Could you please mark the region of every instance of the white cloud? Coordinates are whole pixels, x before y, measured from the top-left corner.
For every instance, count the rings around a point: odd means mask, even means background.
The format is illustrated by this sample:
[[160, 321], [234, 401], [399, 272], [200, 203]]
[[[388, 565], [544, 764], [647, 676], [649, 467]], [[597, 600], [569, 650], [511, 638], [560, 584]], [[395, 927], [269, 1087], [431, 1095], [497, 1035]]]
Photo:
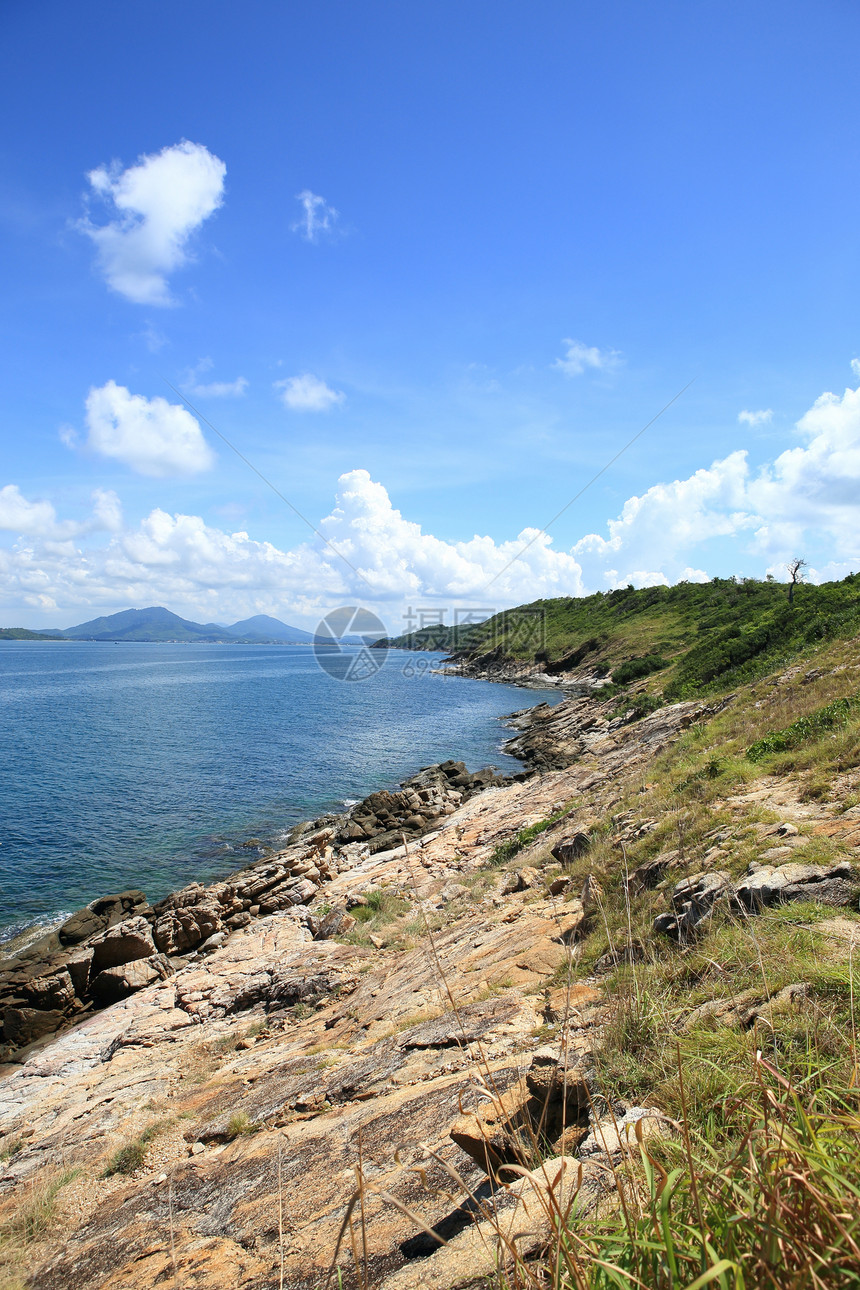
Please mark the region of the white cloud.
[[205, 372], [210, 371], [213, 365], [211, 358], [206, 357], [186, 373], [185, 386], [189, 393], [197, 397], [212, 397], [216, 398], [237, 397], [243, 396], [248, 386], [248, 380], [241, 376], [231, 382], [216, 381], [212, 382], [204, 382], [199, 379]]
[[[751, 468], [746, 451], [738, 450], [683, 479], [654, 485], [628, 500], [602, 533], [584, 535], [569, 551], [557, 549], [549, 535], [531, 528], [500, 542], [485, 534], [451, 542], [424, 531], [394, 506], [384, 486], [360, 468], [341, 475], [333, 508], [317, 525], [327, 542], [315, 536], [287, 551], [248, 534], [216, 528], [200, 517], [154, 510], [135, 526], [125, 525], [115, 494], [94, 494], [91, 516], [81, 523], [59, 520], [50, 501], [26, 499], [13, 484], [0, 491], [0, 527], [20, 536], [12, 547], [0, 547], [0, 603], [42, 611], [46, 605], [66, 607], [70, 620], [120, 606], [162, 603], [204, 621], [268, 612], [287, 620], [298, 617], [311, 624], [336, 604], [372, 605], [394, 630], [403, 625], [398, 615], [407, 604], [492, 610], [542, 597], [579, 594], [631, 583], [638, 586], [708, 580], [707, 565], [721, 553], [721, 565], [741, 571], [741, 558], [754, 563], [753, 571], [785, 577], [785, 562], [797, 553], [809, 559], [812, 581], [860, 570], [860, 389], [839, 395], [825, 393], [797, 424], [797, 441], [762, 468]], [[100, 530], [107, 538], [83, 540]]]
[[0, 489], [0, 530], [13, 533], [20, 538], [38, 538], [50, 543], [65, 542], [71, 538], [101, 530], [116, 531], [122, 527], [122, 513], [120, 500], [113, 490], [95, 489], [92, 494], [92, 514], [82, 521], [58, 520], [54, 504], [44, 499], [32, 501], [24, 497], [17, 485], [9, 484]]
[[567, 376], [575, 376], [583, 374], [587, 369], [598, 370], [610, 370], [618, 366], [622, 358], [620, 352], [613, 349], [603, 351], [594, 346], [587, 346], [577, 340], [566, 338], [562, 343], [567, 346], [566, 354], [552, 365]]
[[[114, 531], [106, 544], [20, 540], [12, 549], [0, 549], [0, 604], [32, 607], [35, 612], [62, 605], [70, 620], [125, 606], [161, 603], [206, 620], [267, 611], [288, 620], [297, 616], [313, 623], [329, 609], [343, 603], [374, 604], [397, 631], [402, 625], [398, 616], [402, 603], [439, 603], [449, 608], [455, 603], [491, 609], [533, 598], [535, 594], [577, 594], [583, 590], [577, 562], [570, 554], [553, 550], [550, 539], [541, 534], [519, 561], [512, 558], [537, 533], [530, 529], [503, 544], [481, 535], [462, 542], [447, 542], [425, 532], [393, 507], [386, 489], [362, 469], [341, 476], [333, 510], [318, 526], [329, 543], [315, 537], [286, 552], [243, 531], [226, 532], [193, 515], [170, 514], [157, 507], [137, 526]], [[105, 499], [97, 503], [103, 526], [119, 514]], [[56, 524], [52, 507], [40, 522]], [[488, 594], [486, 584], [497, 574], [501, 575]]]
[[752, 428], [769, 423], [773, 418], [773, 409], [765, 409], [756, 411], [742, 410], [738, 415], [738, 419], [739, 423], [746, 423]]
[[572, 551], [581, 562], [587, 586], [634, 581], [644, 555], [673, 581], [685, 575], [680, 571], [699, 544], [734, 539], [731, 549], [736, 560], [742, 554], [770, 561], [769, 570], [783, 575], [786, 560], [815, 546], [827, 550], [830, 568], [860, 569], [860, 390], [847, 389], [842, 396], [823, 394], [797, 424], [797, 433], [806, 443], [791, 447], [753, 473], [742, 449], [683, 480], [653, 486], [640, 497], [629, 498], [617, 519], [608, 522], [608, 537], [591, 534], [576, 543]]
[[23, 535], [53, 535], [57, 526], [56, 512], [54, 506], [47, 500], [30, 502], [22, 495], [18, 486], [10, 484], [0, 489], [0, 529]]
[[213, 382], [194, 385], [190, 387], [190, 392], [199, 397], [211, 397], [216, 398], [243, 396], [248, 386], [247, 378], [240, 377], [232, 382]]
[[292, 411], [305, 411], [318, 412], [327, 411], [345, 401], [345, 394], [331, 388], [322, 380], [311, 374], [306, 373], [302, 375], [275, 382], [275, 388], [282, 391], [281, 397], [285, 405]]
[[305, 188], [296, 198], [303, 208], [303, 215], [291, 225], [292, 231], [299, 232], [308, 242], [317, 242], [323, 234], [331, 235], [335, 230], [335, 224], [339, 217], [337, 210], [327, 204], [326, 199]]
[[851, 360], [851, 366], [854, 376], [860, 379], [860, 358], [855, 358]]
[[87, 174], [93, 193], [113, 208], [114, 216], [108, 223], [97, 227], [87, 214], [77, 225], [92, 240], [98, 251], [98, 262], [110, 287], [135, 303], [162, 306], [172, 304], [166, 275], [188, 262], [187, 244], [192, 234], [222, 203], [226, 165], [203, 146], [185, 140], [158, 153], [142, 156], [136, 164], [122, 171], [117, 165], [97, 168]]
[[591, 534], [580, 539], [571, 550], [582, 565], [586, 583], [595, 588], [614, 585], [642, 585], [642, 578], [653, 576], [640, 573], [645, 558], [651, 569], [658, 569], [672, 581], [689, 574], [689, 557], [696, 546], [712, 539], [754, 530], [758, 518], [748, 513], [746, 452], [738, 451], [708, 468], [699, 470], [687, 479], [653, 486], [641, 495], [629, 498], [618, 517], [608, 523], [608, 537]]
[[120, 461], [142, 474], [157, 477], [195, 474], [214, 466], [215, 457], [204, 438], [197, 420], [185, 409], [158, 396], [149, 400], [110, 380], [102, 388], [91, 388], [86, 401], [86, 417], [88, 429], [87, 447], [99, 453]]

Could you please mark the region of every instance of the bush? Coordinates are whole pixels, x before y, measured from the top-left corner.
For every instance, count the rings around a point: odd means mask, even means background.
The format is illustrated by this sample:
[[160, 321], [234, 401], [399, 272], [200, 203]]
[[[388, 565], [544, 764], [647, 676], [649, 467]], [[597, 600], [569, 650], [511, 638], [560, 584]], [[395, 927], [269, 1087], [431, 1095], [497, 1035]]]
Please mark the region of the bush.
[[747, 757], [750, 761], [759, 762], [768, 755], [789, 751], [816, 740], [826, 733], [846, 726], [852, 713], [860, 706], [860, 699], [854, 696], [847, 696], [838, 699], [813, 713], [801, 718], [782, 730], [770, 732], [747, 748]]
[[612, 671], [612, 682], [616, 685], [625, 685], [664, 669], [668, 666], [667, 660], [656, 654], [649, 654], [644, 656], [631, 658], [622, 663]]

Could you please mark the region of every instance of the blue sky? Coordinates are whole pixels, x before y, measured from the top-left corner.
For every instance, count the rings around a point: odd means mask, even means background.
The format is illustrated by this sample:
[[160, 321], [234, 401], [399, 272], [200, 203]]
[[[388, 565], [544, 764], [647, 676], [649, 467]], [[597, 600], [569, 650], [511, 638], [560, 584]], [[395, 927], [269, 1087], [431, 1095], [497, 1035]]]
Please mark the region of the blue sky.
[[[818, 579], [860, 569], [860, 279], [860, 81], [856, 74], [860, 13], [855, 3], [454, 3], [196, 3], [7, 0], [0, 11], [0, 90], [7, 127], [0, 149], [0, 236], [4, 245], [0, 486], [0, 623], [61, 626], [126, 607], [160, 603], [192, 617], [228, 621], [262, 611], [309, 627], [334, 604], [369, 603], [396, 630], [407, 606], [495, 608], [543, 596], [730, 573], [781, 576], [786, 558], [804, 554]], [[540, 537], [535, 534], [691, 380], [684, 394]], [[316, 528], [314, 533], [169, 387], [177, 388]]]

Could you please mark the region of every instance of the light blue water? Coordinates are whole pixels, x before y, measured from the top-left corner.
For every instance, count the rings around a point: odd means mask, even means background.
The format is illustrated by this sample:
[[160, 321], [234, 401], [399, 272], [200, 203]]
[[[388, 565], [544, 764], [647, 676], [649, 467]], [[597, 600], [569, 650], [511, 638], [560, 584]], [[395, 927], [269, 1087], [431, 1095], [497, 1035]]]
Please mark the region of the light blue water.
[[471, 771], [491, 763], [507, 774], [523, 767], [499, 750], [508, 733], [499, 719], [513, 710], [552, 696], [501, 685], [429, 673], [440, 657], [393, 651], [378, 674], [361, 682], [340, 682], [321, 670], [307, 647], [23, 642], [0, 642], [0, 939], [105, 894], [134, 885], [154, 900], [192, 880], [209, 881], [257, 858], [240, 844], [251, 837], [275, 842], [297, 821], [317, 816], [383, 787], [392, 787], [419, 767], [449, 758], [465, 761]]

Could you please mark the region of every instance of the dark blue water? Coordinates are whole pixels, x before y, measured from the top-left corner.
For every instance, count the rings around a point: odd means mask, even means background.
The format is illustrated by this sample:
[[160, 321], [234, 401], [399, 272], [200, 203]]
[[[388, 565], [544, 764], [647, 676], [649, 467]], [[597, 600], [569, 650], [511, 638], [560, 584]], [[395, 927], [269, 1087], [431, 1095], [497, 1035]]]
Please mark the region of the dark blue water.
[[0, 647], [0, 939], [110, 892], [136, 886], [154, 900], [191, 880], [211, 880], [257, 858], [240, 844], [253, 837], [276, 843], [292, 825], [394, 784], [423, 765], [453, 757], [474, 770], [491, 763], [507, 774], [522, 767], [499, 750], [507, 732], [499, 718], [548, 696], [496, 684], [431, 674], [440, 656], [391, 653], [380, 671], [365, 681], [342, 682], [320, 670], [307, 647], [1, 642]]

